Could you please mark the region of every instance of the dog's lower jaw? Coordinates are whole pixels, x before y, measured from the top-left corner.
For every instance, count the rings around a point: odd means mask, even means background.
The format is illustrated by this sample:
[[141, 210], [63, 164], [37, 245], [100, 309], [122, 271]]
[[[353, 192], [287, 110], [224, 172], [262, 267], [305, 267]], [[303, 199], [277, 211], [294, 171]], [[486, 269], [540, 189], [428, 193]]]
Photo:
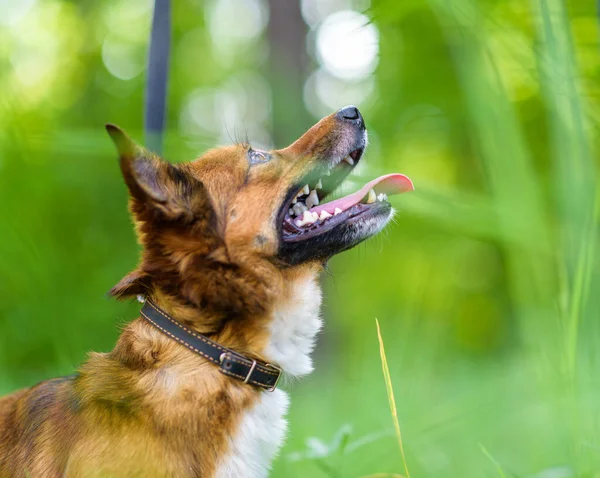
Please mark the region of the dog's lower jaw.
[[[288, 287], [289, 293], [280, 300], [274, 309], [270, 329], [269, 341], [265, 350], [265, 357], [282, 367], [286, 378], [294, 378], [304, 376], [313, 370], [311, 355], [315, 344], [316, 337], [322, 325], [320, 317], [321, 291], [316, 279], [316, 272], [311, 271], [297, 277]], [[272, 462], [284, 442], [287, 426], [286, 416], [289, 400], [287, 393], [279, 389], [271, 393], [263, 393], [258, 401], [246, 411], [230, 443], [229, 452], [217, 470], [216, 478], [236, 478], [242, 476], [250, 478], [261, 478], [267, 476]]]

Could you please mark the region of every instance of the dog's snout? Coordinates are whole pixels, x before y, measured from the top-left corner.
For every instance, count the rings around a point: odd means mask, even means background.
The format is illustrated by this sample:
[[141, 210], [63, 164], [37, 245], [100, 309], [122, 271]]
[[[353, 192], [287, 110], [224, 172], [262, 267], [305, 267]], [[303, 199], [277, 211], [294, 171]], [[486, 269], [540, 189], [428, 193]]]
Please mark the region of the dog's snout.
[[336, 114], [337, 118], [340, 120], [354, 124], [363, 129], [365, 128], [364, 120], [358, 108], [352, 105], [349, 105], [339, 110]]

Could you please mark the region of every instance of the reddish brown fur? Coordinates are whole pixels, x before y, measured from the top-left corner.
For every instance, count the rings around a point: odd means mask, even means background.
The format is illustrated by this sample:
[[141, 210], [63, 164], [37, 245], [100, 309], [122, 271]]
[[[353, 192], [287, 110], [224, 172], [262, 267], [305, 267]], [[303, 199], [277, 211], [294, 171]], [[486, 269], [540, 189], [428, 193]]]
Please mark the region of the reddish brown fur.
[[[322, 265], [316, 262], [289, 267], [277, 258], [278, 238], [274, 216], [289, 190], [336, 138], [338, 125], [332, 116], [321, 121], [289, 148], [272, 152], [274, 161], [249, 167], [245, 146], [235, 145], [210, 151], [194, 162], [173, 166], [133, 145], [125, 135], [114, 127], [109, 132], [119, 147], [122, 172], [131, 194], [130, 207], [140, 242], [144, 248], [139, 266], [112, 289], [112, 294], [122, 299], [144, 293], [184, 324], [247, 356], [263, 360], [271, 313], [277, 301], [287, 300], [296, 279], [317, 272]], [[170, 476], [212, 476], [244, 411], [257, 400], [261, 392], [221, 374], [215, 366], [171, 340], [139, 318], [128, 324], [111, 353], [92, 353], [74, 377], [46, 381], [30, 389], [20, 391], [0, 400], [0, 477]]]

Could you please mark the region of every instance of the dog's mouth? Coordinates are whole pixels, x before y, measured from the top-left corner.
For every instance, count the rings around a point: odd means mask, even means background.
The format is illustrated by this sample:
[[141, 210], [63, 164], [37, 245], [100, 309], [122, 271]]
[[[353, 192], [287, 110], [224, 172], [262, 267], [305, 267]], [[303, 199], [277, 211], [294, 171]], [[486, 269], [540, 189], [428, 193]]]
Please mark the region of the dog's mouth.
[[402, 174], [388, 174], [370, 181], [357, 191], [346, 196], [327, 202], [323, 202], [344, 180], [360, 161], [364, 152], [364, 144], [339, 158], [331, 159], [304, 177], [300, 188], [291, 190], [291, 199], [285, 202], [282, 209], [281, 230], [283, 243], [296, 243], [319, 237], [344, 225], [357, 224], [375, 216], [391, 216], [391, 206], [387, 199], [389, 195], [400, 194], [414, 189], [411, 179]]

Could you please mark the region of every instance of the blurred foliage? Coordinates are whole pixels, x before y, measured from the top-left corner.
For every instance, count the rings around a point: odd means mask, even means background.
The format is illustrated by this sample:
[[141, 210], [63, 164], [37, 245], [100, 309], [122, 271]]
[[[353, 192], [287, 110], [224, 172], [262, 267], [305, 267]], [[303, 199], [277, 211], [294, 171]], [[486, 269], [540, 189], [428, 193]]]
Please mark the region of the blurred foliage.
[[[600, 408], [596, 386], [599, 369], [598, 284], [598, 205], [596, 175], [600, 117], [600, 57], [597, 13], [592, 2], [551, 0], [378, 0], [365, 11], [379, 30], [379, 60], [371, 96], [360, 105], [370, 131], [371, 145], [358, 176], [360, 181], [389, 171], [405, 172], [412, 178], [418, 190], [394, 200], [400, 214], [382, 235], [330, 261], [331, 275], [324, 275], [326, 326], [316, 354], [316, 373], [293, 387], [289, 440], [275, 465], [273, 477], [356, 477], [404, 470], [393, 431], [379, 359], [374, 317], [381, 321], [408, 465], [414, 477], [600, 477]], [[126, 209], [126, 192], [102, 124], [114, 121], [141, 139], [143, 73], [151, 8], [148, 0], [0, 2], [5, 11], [0, 27], [0, 256], [0, 393], [56, 375], [71, 373], [89, 350], [110, 350], [121, 324], [135, 316], [138, 305], [116, 303], [102, 295], [135, 265], [138, 252]], [[227, 108], [240, 108], [240, 90], [251, 88], [238, 112], [252, 139], [269, 142], [271, 101], [267, 68], [269, 46], [263, 31], [268, 5], [249, 11], [258, 18], [258, 34], [242, 37], [228, 34], [244, 26], [240, 19], [215, 29], [218, 2], [174, 1], [174, 26], [166, 157], [176, 161], [193, 158], [208, 147], [229, 141], [225, 132], [210, 127]], [[290, 136], [299, 135], [307, 125], [299, 123]]]

